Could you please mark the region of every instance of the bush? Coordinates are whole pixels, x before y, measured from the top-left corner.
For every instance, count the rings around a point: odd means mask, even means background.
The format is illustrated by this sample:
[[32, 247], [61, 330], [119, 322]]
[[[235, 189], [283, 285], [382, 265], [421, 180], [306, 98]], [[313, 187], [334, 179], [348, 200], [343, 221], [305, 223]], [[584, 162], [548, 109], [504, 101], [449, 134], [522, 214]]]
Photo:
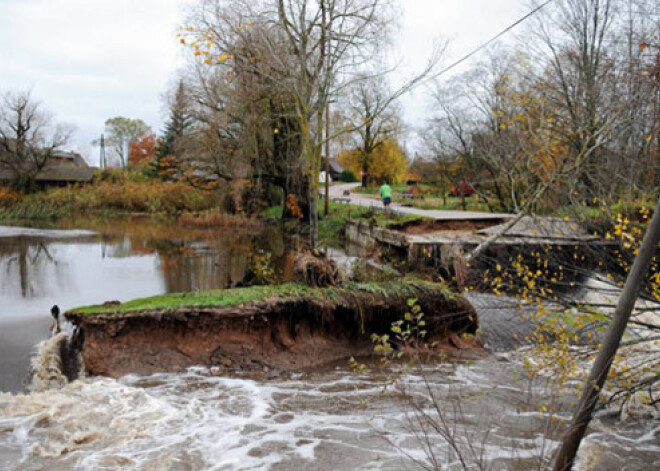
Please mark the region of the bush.
[[[163, 182], [158, 180], [136, 181], [114, 172], [106, 172], [97, 182], [91, 185], [53, 188], [43, 192], [21, 197], [5, 191], [0, 189], [0, 207], [6, 209], [0, 212], [0, 219], [28, 219], [51, 218], [76, 213], [92, 213], [108, 210], [120, 212], [161, 213], [176, 214], [185, 211], [203, 211], [220, 206], [220, 198], [218, 192], [202, 190], [180, 182]], [[14, 204], [2, 204], [3, 198]]]
[[3, 186], [0, 186], [0, 207], [6, 207], [17, 204], [21, 199], [21, 193], [11, 188]]
[[355, 175], [352, 171], [349, 170], [345, 170], [340, 174], [339, 181], [349, 183], [357, 182], [358, 181]]

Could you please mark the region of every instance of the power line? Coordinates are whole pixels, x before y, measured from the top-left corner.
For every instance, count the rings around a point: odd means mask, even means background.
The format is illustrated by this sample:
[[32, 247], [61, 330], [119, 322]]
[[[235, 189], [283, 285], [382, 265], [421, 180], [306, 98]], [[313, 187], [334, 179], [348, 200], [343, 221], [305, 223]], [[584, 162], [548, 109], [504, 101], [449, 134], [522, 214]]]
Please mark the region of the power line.
[[433, 76], [433, 78], [437, 78], [467, 60], [492, 43], [540, 11], [554, 0], [548, 0], [534, 9], [524, 16], [485, 42], [469, 53], [445, 68], [443, 69]]

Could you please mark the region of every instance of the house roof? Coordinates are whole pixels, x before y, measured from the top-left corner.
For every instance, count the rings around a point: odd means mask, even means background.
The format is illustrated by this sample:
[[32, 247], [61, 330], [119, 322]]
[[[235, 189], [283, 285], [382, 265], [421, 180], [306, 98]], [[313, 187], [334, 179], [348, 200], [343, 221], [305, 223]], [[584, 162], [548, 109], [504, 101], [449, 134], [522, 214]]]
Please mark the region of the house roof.
[[[47, 161], [45, 167], [36, 175], [36, 182], [51, 182], [74, 183], [78, 182], [83, 183], [92, 181], [94, 174], [94, 169], [87, 164], [80, 154], [75, 152], [58, 150], [51, 155], [49, 159], [65, 159], [73, 162], [68, 162], [64, 165], [60, 165], [54, 161]], [[0, 181], [10, 181], [14, 179], [14, 173], [10, 168], [0, 165]]]
[[336, 159], [330, 159], [329, 166], [330, 164], [330, 171], [333, 172], [337, 173], [341, 173], [345, 170], [343, 166], [342, 165], [338, 163]]
[[57, 158], [59, 158], [74, 159], [79, 156], [82, 158], [83, 157], [79, 154], [74, 152], [57, 151], [52, 154], [52, 157]]
[[[92, 181], [94, 174], [94, 169], [89, 167], [63, 167], [51, 166], [53, 167], [48, 167], [39, 172], [36, 178], [36, 182], [63, 182], [74, 183], [78, 182], [82, 183]], [[0, 170], [0, 181], [11, 181], [14, 177], [12, 170]]]

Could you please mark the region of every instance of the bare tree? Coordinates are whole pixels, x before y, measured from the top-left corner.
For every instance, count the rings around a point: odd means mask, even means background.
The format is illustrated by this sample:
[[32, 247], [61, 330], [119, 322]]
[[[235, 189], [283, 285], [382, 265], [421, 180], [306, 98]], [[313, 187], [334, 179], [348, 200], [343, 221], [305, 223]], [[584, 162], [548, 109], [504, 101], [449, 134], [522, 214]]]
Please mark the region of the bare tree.
[[[250, 103], [260, 111], [255, 115], [270, 117], [273, 155], [280, 155], [283, 148], [290, 152], [297, 150], [298, 158], [295, 164], [302, 174], [293, 177], [305, 190], [298, 195], [306, 208], [305, 214], [310, 226], [310, 244], [316, 245], [318, 237], [318, 176], [320, 172], [322, 148], [326, 139], [336, 139], [336, 133], [324, 138], [323, 132], [326, 106], [331, 96], [339, 96], [351, 85], [370, 77], [363, 70], [368, 70], [386, 34], [392, 16], [389, 0], [278, 0], [255, 2], [239, 1], [203, 0], [193, 20], [198, 26], [190, 32], [191, 44], [204, 63], [223, 68], [231, 81], [241, 74], [244, 86], [258, 86], [260, 91]], [[254, 134], [255, 142], [252, 164], [260, 166], [269, 144], [260, 134]], [[428, 69], [408, 82], [390, 96], [390, 102], [416, 84], [426, 75], [435, 62], [431, 61]], [[338, 134], [356, 130], [341, 129]], [[238, 114], [239, 121], [247, 115]]]
[[16, 187], [25, 190], [31, 190], [34, 186], [36, 177], [45, 166], [50, 158], [67, 143], [73, 131], [71, 126], [60, 124], [54, 124], [52, 119], [48, 113], [44, 111], [39, 103], [33, 100], [29, 92], [9, 92], [0, 97], [0, 169], [9, 171], [13, 182]]
[[[615, 0], [561, 0], [555, 8], [546, 10], [540, 15], [534, 30], [537, 34], [538, 46], [533, 54], [547, 65], [547, 70], [538, 76], [556, 108], [556, 118], [562, 123], [555, 128], [555, 132], [562, 132], [569, 154], [575, 159], [582, 159], [583, 163], [573, 178], [573, 186], [587, 197], [600, 196], [597, 176], [604, 157], [602, 145], [596, 146], [597, 134], [604, 145], [612, 139], [613, 126], [606, 135], [602, 131], [603, 124], [617, 111], [617, 101], [609, 88], [612, 84], [611, 75], [614, 64], [608, 53], [607, 43], [615, 38], [614, 30]], [[587, 149], [591, 149], [588, 158], [583, 158]]]

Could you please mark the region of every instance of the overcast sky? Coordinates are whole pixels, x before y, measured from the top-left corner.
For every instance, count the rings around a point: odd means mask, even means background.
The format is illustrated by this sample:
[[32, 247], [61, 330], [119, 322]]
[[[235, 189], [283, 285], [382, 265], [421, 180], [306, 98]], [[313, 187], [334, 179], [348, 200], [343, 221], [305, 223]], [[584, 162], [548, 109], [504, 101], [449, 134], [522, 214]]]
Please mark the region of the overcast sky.
[[[0, 0], [0, 92], [11, 90], [30, 90], [59, 120], [74, 124], [77, 130], [70, 147], [82, 153], [94, 164], [98, 161], [97, 150], [90, 146], [91, 141], [100, 137], [105, 119], [119, 115], [143, 119], [157, 131], [161, 129], [163, 121], [162, 96], [182, 62], [183, 51], [176, 40], [176, 28], [182, 22], [185, 4], [195, 0]], [[518, 0], [402, 0], [404, 15], [398, 40], [398, 55], [405, 58], [407, 70], [420, 70], [431, 52], [434, 39], [441, 37], [451, 39], [450, 51], [443, 62], [448, 63], [468, 52], [514, 21], [524, 13], [523, 2]], [[429, 110], [425, 91], [421, 89], [402, 98], [411, 130], [422, 124]]]

